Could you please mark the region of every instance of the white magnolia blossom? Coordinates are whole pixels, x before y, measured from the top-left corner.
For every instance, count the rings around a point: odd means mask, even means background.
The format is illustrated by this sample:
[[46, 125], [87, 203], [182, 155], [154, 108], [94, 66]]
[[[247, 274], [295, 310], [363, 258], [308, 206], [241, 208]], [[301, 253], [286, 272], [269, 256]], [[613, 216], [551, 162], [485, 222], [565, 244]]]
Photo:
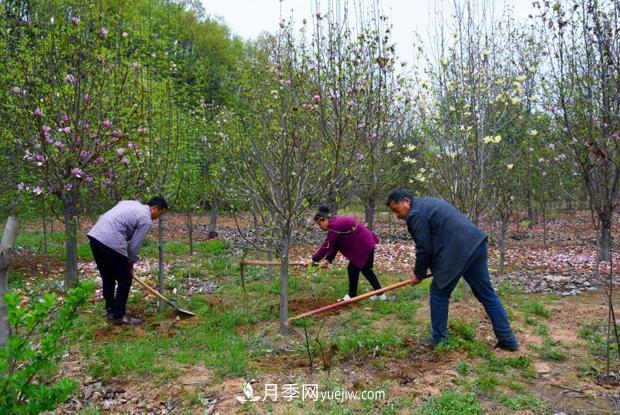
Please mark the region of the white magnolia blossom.
[[502, 138], [500, 135], [495, 135], [497, 136], [485, 136], [483, 139], [484, 144], [488, 144], [493, 143], [497, 144], [501, 142]]

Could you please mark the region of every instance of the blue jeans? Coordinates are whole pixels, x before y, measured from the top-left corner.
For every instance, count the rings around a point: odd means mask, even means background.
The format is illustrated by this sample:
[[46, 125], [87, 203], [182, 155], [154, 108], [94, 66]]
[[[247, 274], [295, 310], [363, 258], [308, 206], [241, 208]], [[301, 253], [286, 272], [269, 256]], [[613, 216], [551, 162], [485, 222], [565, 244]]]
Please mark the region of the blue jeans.
[[[491, 321], [495, 335], [499, 342], [507, 344], [517, 344], [505, 311], [499, 298], [491, 284], [488, 268], [488, 261], [487, 242], [485, 241], [475, 250], [462, 275], [471, 288], [474, 295], [483, 305]], [[447, 339], [447, 330], [449, 299], [460, 278], [460, 276], [442, 289], [437, 286], [434, 280], [431, 284], [430, 295], [430, 304], [432, 327], [431, 341], [435, 344]]]

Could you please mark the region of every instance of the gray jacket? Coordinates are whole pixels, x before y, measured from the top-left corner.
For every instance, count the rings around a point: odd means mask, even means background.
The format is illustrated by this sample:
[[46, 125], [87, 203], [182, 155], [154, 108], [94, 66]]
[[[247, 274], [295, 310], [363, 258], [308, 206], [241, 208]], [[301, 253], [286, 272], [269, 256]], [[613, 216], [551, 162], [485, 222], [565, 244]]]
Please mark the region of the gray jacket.
[[488, 236], [471, 222], [455, 207], [443, 200], [430, 197], [414, 197], [411, 203], [411, 207], [406, 219], [408, 229], [416, 244], [416, 261], [414, 272], [419, 278], [424, 278], [429, 267], [433, 275], [434, 281], [441, 290], [462, 273], [475, 251]]

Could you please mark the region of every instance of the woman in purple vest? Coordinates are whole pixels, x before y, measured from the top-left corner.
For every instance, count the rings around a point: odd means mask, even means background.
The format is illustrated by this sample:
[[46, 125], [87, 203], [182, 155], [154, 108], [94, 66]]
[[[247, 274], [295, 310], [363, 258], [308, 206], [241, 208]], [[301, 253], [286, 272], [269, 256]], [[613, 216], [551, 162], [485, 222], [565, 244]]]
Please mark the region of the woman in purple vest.
[[[315, 223], [323, 230], [327, 232], [327, 237], [318, 251], [313, 255], [312, 260], [314, 264], [318, 264], [324, 257], [327, 261], [326, 266], [332, 263], [339, 250], [350, 262], [348, 266], [349, 292], [340, 300], [347, 300], [356, 296], [360, 271], [375, 290], [379, 290], [381, 286], [373, 270], [374, 255], [375, 247], [379, 239], [375, 234], [366, 228], [364, 224], [352, 217], [332, 215], [329, 208], [321, 205], [314, 218]], [[372, 296], [370, 300], [385, 300], [387, 296], [383, 293], [380, 297]]]

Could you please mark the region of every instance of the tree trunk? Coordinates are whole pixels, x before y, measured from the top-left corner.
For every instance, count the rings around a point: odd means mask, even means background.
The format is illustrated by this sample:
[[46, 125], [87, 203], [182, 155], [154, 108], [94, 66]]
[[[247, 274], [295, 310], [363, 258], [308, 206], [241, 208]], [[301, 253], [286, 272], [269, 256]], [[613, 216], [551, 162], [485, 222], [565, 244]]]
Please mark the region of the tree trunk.
[[189, 243], [190, 256], [193, 256], [194, 252], [193, 239], [193, 209], [191, 208], [187, 210], [186, 215], [186, 221], [187, 229], [188, 233]]
[[7, 220], [0, 244], [0, 348], [4, 347], [10, 335], [10, 326], [8, 320], [8, 314], [5, 301], [4, 299], [8, 289], [8, 275], [11, 259], [12, 252], [18, 232], [19, 226], [17, 218], [13, 216], [9, 216]]
[[213, 239], [217, 237], [217, 233], [216, 228], [217, 230], [218, 207], [218, 203], [217, 199], [214, 199], [211, 203], [210, 220], [208, 230], [208, 239]]
[[72, 191], [66, 194], [63, 198], [63, 208], [66, 242], [66, 254], [64, 278], [65, 286], [65, 291], [76, 286], [78, 282], [77, 257], [77, 212], [78, 192]]
[[499, 257], [498, 274], [504, 274], [505, 254], [505, 238], [508, 227], [508, 222], [503, 216], [500, 220], [500, 232], [498, 244], [499, 244]]
[[337, 198], [336, 195], [336, 191], [333, 186], [330, 186], [328, 190], [327, 199], [326, 205], [329, 207], [333, 215], [337, 214], [338, 208]]
[[536, 218], [533, 200], [532, 190], [528, 190], [527, 195], [527, 202], [528, 206], [527, 206], [529, 225], [528, 223], [528, 228], [531, 230], [536, 223]]
[[[273, 265], [269, 265], [268, 268], [268, 278], [271, 282], [273, 280], [274, 276], [274, 267]], [[271, 251], [270, 251], [268, 252], [267, 253], [267, 259], [270, 263], [273, 259], [273, 255]]]
[[611, 242], [612, 234], [611, 236], [612, 218], [612, 211], [608, 211], [604, 212], [598, 212], [599, 222], [599, 251], [598, 253], [599, 261], [609, 261], [611, 256]]
[[283, 237], [281, 244], [281, 253], [280, 276], [280, 294], [279, 317], [280, 334], [289, 334], [289, 327], [285, 324], [288, 317], [288, 260], [290, 248], [290, 242], [291, 236], [289, 230], [288, 234]]
[[[159, 284], [159, 291], [163, 296], [164, 292], [164, 257], [163, 234], [163, 220], [161, 215], [158, 220], [158, 242], [159, 264], [159, 272], [158, 276]], [[159, 310], [163, 311], [165, 307], [165, 302], [160, 299], [159, 302]]]
[[375, 204], [375, 202], [373, 201], [369, 201], [369, 202], [365, 207], [365, 220], [367, 228], [372, 231], [374, 227]]
[[43, 249], [45, 254], [49, 253], [48, 252], [48, 236], [47, 227], [48, 223], [47, 218], [47, 212], [45, 202], [45, 200], [43, 200], [42, 207], [43, 207], [42, 212], [42, 223], [44, 240], [43, 241]]
[[543, 201], [541, 201], [541, 208], [543, 227], [543, 248], [546, 249], [547, 241], [547, 236], [546, 215], [546, 203]]

